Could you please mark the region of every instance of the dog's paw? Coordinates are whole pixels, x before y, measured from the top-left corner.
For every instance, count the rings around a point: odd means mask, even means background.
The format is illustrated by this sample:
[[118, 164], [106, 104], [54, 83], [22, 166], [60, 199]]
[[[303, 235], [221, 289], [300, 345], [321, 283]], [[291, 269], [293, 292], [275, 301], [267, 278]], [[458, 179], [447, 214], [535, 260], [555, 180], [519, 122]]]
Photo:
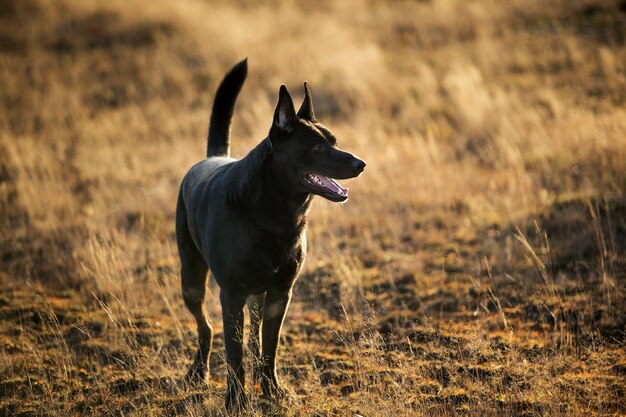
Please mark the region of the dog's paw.
[[287, 389], [280, 387], [273, 391], [273, 396], [263, 393], [258, 399], [257, 405], [265, 414], [272, 415], [281, 415], [285, 414], [295, 406], [300, 405], [300, 399], [294, 394]]
[[287, 389], [277, 382], [272, 383], [264, 384], [262, 386], [262, 398], [266, 400], [275, 401], [286, 402], [290, 402], [293, 398], [292, 393]]
[[227, 390], [226, 398], [225, 402], [225, 406], [227, 410], [230, 414], [239, 415], [247, 415], [247, 413], [250, 409], [250, 402], [248, 397], [246, 393], [242, 391], [233, 391]]
[[191, 387], [196, 386], [199, 384], [205, 384], [206, 382], [207, 369], [205, 368], [191, 366], [187, 373], [182, 379], [180, 383], [181, 387]]

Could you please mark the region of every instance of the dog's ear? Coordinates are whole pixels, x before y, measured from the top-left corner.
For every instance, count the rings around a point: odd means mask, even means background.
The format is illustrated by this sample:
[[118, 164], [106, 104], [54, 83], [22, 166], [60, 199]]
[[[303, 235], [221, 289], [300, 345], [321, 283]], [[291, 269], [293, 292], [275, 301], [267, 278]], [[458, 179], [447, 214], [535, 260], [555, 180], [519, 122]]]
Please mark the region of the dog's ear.
[[307, 82], [305, 80], [304, 85], [304, 91], [305, 95], [301, 106], [297, 114], [298, 117], [309, 121], [314, 121], [315, 119], [314, 111], [313, 107], [312, 96]]
[[279, 99], [274, 113], [273, 128], [277, 128], [284, 132], [291, 132], [295, 127], [297, 122], [297, 118], [291, 97], [285, 85], [281, 85], [279, 92]]

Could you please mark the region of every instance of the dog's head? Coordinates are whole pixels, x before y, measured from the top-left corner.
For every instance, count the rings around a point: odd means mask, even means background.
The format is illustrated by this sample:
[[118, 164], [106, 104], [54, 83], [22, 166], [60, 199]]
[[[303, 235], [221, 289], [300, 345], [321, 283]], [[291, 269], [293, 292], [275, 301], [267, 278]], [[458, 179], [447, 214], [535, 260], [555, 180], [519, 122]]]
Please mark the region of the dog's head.
[[334, 202], [342, 202], [348, 199], [348, 189], [341, 186], [335, 179], [346, 179], [359, 176], [366, 166], [364, 161], [349, 153], [341, 150], [337, 146], [337, 141], [332, 133], [315, 119], [311, 94], [307, 82], [304, 83], [305, 96], [300, 110], [296, 113], [289, 93], [284, 85], [280, 87], [279, 96], [269, 137], [272, 144], [273, 164], [276, 169], [282, 172], [292, 188], [299, 192], [315, 194]]

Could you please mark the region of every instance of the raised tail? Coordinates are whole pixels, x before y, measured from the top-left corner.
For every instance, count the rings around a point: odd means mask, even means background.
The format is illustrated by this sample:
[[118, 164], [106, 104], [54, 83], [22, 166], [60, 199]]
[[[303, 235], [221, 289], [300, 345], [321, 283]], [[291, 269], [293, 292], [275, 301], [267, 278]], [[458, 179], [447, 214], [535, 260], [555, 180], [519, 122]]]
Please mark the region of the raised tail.
[[230, 134], [230, 129], [235, 103], [238, 95], [247, 76], [247, 58], [234, 66], [225, 76], [216, 92], [211, 114], [208, 135], [207, 157], [216, 156], [229, 156]]

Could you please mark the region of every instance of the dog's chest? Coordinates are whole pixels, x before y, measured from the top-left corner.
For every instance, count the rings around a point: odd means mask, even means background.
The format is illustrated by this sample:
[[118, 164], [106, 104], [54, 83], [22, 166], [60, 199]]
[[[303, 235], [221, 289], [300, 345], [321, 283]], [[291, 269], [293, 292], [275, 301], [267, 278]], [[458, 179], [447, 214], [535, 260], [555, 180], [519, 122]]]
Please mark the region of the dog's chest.
[[293, 236], [286, 236], [266, 234], [260, 239], [253, 251], [256, 260], [255, 264], [262, 265], [262, 273], [268, 280], [273, 281], [284, 279], [289, 281], [296, 275], [304, 261], [306, 246], [306, 239], [304, 233]]
[[305, 221], [279, 224], [268, 224], [264, 227], [257, 222], [240, 222], [218, 221], [212, 217], [213, 222], [206, 235], [207, 260], [214, 276], [222, 289], [233, 290], [251, 294], [266, 291], [271, 288], [287, 289], [292, 286], [304, 262], [306, 251]]

